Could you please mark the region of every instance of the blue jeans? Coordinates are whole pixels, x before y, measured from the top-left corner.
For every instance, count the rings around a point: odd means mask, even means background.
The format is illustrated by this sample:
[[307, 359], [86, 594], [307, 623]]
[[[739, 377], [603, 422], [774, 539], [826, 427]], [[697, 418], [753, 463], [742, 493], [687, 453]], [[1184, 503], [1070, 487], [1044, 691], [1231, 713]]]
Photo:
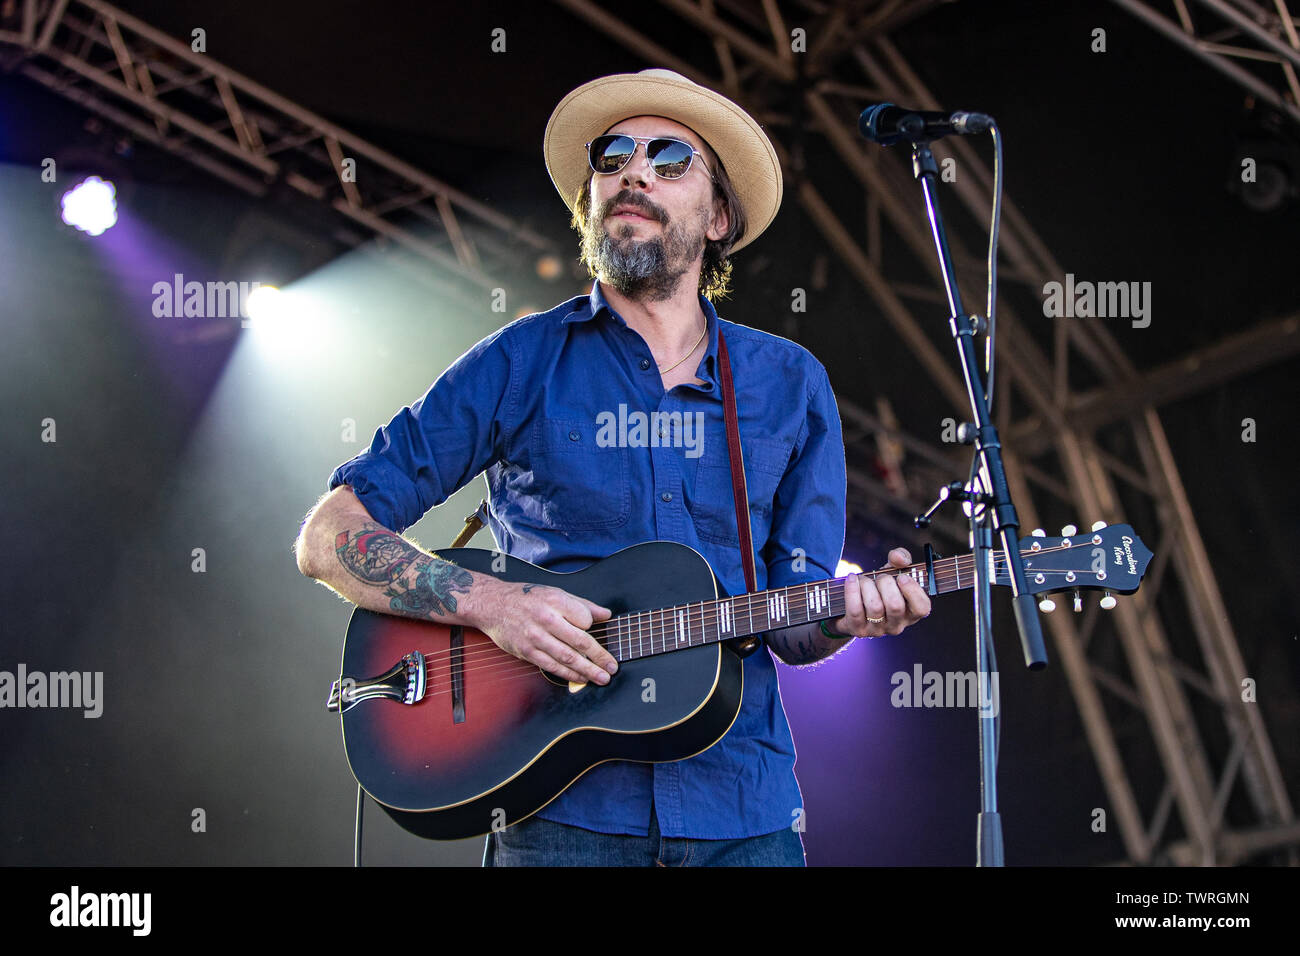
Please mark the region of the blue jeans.
[[534, 816], [486, 837], [483, 866], [806, 866], [802, 841], [798, 833], [789, 828], [750, 838], [717, 840], [662, 837], [652, 807], [649, 836], [605, 834], [546, 820]]

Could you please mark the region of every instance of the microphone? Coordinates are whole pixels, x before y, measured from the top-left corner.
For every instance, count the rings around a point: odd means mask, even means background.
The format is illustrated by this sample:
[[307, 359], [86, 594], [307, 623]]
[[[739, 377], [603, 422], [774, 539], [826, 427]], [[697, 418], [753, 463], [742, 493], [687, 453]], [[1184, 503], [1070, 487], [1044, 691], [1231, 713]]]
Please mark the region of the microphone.
[[930, 141], [951, 134], [961, 135], [986, 132], [994, 125], [994, 120], [985, 114], [960, 111], [951, 113], [909, 110], [889, 103], [871, 105], [860, 114], [859, 128], [864, 138], [883, 146], [890, 146], [902, 141], [915, 142]]

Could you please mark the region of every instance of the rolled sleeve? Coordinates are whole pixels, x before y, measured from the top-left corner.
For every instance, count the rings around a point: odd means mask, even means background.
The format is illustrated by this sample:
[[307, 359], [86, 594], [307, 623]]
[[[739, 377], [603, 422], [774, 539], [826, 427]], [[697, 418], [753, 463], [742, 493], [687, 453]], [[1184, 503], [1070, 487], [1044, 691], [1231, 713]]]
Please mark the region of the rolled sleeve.
[[847, 479], [842, 427], [836, 403], [825, 368], [818, 361], [802, 437], [790, 465], [779, 484], [773, 506], [772, 526], [762, 556], [768, 570], [768, 588], [831, 579], [842, 555], [845, 533]]
[[399, 533], [419, 520], [428, 510], [441, 504], [499, 457], [510, 429], [516, 397], [512, 343], [506, 327], [481, 340], [453, 363], [414, 404], [401, 409], [388, 424], [377, 429], [369, 449], [337, 467], [329, 477], [329, 490], [347, 483], [376, 522]]

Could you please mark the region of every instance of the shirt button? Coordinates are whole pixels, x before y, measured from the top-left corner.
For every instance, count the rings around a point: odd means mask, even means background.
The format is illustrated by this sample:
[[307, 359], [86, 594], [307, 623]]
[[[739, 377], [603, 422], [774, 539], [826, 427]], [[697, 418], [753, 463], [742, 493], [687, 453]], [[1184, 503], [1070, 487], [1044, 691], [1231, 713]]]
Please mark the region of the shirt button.
[[580, 438], [580, 433], [575, 430], [569, 433], [569, 439], [572, 441], [578, 441]]
[[670, 502], [672, 499], [672, 494], [668, 492], [661, 493], [661, 499], [665, 502]]
[[650, 367], [650, 360], [643, 358], [640, 362], [640, 367], [643, 371]]

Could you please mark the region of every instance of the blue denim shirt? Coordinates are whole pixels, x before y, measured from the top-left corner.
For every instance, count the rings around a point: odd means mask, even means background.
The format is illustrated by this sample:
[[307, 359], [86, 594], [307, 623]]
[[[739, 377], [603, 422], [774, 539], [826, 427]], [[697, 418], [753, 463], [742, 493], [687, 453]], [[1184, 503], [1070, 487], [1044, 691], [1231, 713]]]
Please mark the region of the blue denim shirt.
[[[832, 578], [845, 542], [846, 474], [841, 423], [825, 369], [806, 349], [790, 340], [720, 319], [703, 296], [708, 346], [695, 374], [704, 384], [682, 384], [666, 393], [648, 344], [606, 302], [596, 281], [590, 294], [514, 321], [476, 344], [440, 376], [425, 395], [378, 430], [369, 449], [332, 472], [329, 488], [348, 483], [376, 522], [400, 533], [486, 469], [493, 535], [502, 551], [553, 571], [574, 571], [623, 548], [648, 540], [678, 541], [704, 554], [727, 593], [744, 593], [717, 360], [719, 329], [725, 330], [737, 398], [759, 589]], [[606, 833], [647, 836], [652, 804], [664, 837], [731, 839], [765, 834], [791, 825], [803, 803], [794, 773], [795, 751], [771, 653], [765, 647], [745, 659], [743, 707], [727, 735], [713, 747], [687, 760], [657, 764], [611, 761], [592, 769], [538, 813], [542, 818]], [[649, 441], [627, 425], [626, 441], [610, 446], [622, 422], [655, 412], [681, 414], [681, 422], [703, 423], [700, 436], [683, 430], [677, 440]], [[602, 423], [612, 429], [597, 441]]]

